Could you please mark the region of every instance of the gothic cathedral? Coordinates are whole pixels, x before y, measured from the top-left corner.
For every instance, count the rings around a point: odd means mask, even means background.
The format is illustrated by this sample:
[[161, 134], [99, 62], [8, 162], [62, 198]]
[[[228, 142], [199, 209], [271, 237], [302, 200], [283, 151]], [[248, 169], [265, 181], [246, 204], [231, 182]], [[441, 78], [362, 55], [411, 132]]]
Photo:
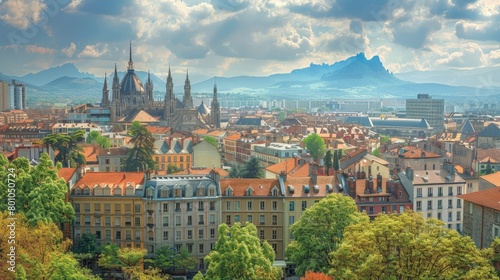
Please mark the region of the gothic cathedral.
[[130, 51], [127, 72], [120, 82], [118, 76], [116, 63], [112, 83], [112, 99], [110, 100], [107, 82], [107, 78], [105, 77], [102, 93], [101, 107], [110, 109], [112, 123], [125, 122], [129, 117], [134, 115], [142, 110], [152, 116], [159, 119], [161, 125], [172, 127], [175, 130], [182, 130], [186, 131], [201, 128], [216, 129], [220, 128], [220, 105], [217, 96], [217, 86], [214, 84], [213, 98], [210, 111], [203, 103], [197, 108], [194, 107], [193, 100], [191, 94], [191, 87], [188, 72], [186, 75], [183, 100], [181, 101], [175, 96], [174, 89], [174, 85], [169, 67], [166, 85], [165, 101], [155, 101], [153, 94], [154, 87], [150, 77], [149, 70], [147, 80], [144, 86], [134, 71], [134, 67], [132, 59], [132, 47], [130, 43]]

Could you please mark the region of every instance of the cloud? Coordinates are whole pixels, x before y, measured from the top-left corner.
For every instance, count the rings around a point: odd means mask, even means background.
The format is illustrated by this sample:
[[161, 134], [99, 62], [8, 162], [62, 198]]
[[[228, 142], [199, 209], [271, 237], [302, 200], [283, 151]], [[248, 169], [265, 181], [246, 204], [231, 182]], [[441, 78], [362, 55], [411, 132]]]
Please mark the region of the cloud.
[[31, 23], [35, 24], [40, 23], [43, 19], [43, 12], [47, 7], [44, 1], [34, 0], [6, 0], [5, 2], [1, 3], [0, 8], [0, 19], [9, 25], [22, 30], [27, 30]]
[[70, 46], [66, 47], [68, 48], [64, 48], [60, 51], [68, 57], [72, 57], [76, 50], [76, 45], [72, 42], [71, 42]]
[[441, 29], [441, 24], [438, 18], [431, 18], [433, 19], [414, 20], [403, 22], [395, 22], [391, 23], [393, 40], [396, 43], [403, 46], [415, 49], [420, 49], [426, 47], [432, 34]]
[[241, 10], [246, 8], [250, 5], [250, 1], [242, 0], [212, 0], [210, 2], [213, 7], [218, 10], [231, 11], [233, 12]]
[[46, 48], [34, 45], [27, 45], [26, 44], [25, 49], [27, 53], [45, 54], [51, 54], [55, 53], [55, 50], [50, 48]]
[[129, 8], [134, 5], [132, 0], [108, 0], [104, 1], [98, 0], [76, 0], [67, 8], [73, 12], [79, 12], [91, 14], [110, 15], [114, 15], [114, 16], [122, 14], [124, 9]]
[[500, 17], [497, 16], [496, 19], [488, 22], [475, 22], [459, 21], [455, 26], [455, 35], [459, 38], [470, 40], [488, 41], [489, 40], [496, 41], [500, 41]]
[[487, 65], [487, 60], [482, 50], [478, 44], [471, 42], [467, 42], [461, 46], [461, 48], [450, 53], [448, 53], [447, 57], [439, 59], [435, 62], [438, 64], [453, 67], [479, 67]]
[[500, 49], [496, 49], [487, 54], [487, 58], [489, 61], [491, 66], [492, 65], [499, 65], [500, 63]]
[[84, 49], [78, 54], [78, 58], [86, 57], [97, 58], [101, 57], [102, 56], [108, 52], [108, 44], [97, 43], [99, 44], [91, 45], [86, 45]]

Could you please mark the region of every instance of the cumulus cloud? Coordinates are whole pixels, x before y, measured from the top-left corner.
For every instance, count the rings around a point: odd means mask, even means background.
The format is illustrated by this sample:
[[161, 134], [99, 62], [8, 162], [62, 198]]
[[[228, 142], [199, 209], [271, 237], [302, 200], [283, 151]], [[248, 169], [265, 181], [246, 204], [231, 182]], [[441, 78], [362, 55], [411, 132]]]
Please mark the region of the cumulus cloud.
[[55, 50], [50, 48], [41, 47], [36, 45], [27, 45], [26, 44], [25, 49], [27, 53], [45, 54], [51, 54], [55, 53]]
[[72, 41], [70, 45], [70, 46], [66, 47], [68, 48], [63, 48], [61, 51], [62, 53], [68, 57], [72, 57], [76, 50], [76, 46]]
[[6, 0], [5, 2], [1, 3], [0, 8], [0, 19], [9, 25], [22, 30], [27, 30], [31, 23], [35, 24], [40, 23], [43, 19], [43, 12], [47, 7], [44, 1], [36, 0]]
[[78, 54], [78, 58], [86, 57], [97, 58], [101, 57], [102, 56], [108, 52], [108, 44], [97, 43], [99, 44], [91, 45], [86, 45], [84, 49]]
[[476, 43], [468, 42], [463, 44], [460, 49], [453, 51], [443, 58], [437, 60], [436, 63], [442, 65], [453, 67], [478, 67], [483, 66], [487, 64], [487, 60], [480, 46]]
[[426, 47], [432, 34], [437, 31], [441, 28], [441, 24], [438, 19], [434, 18], [433, 19], [415, 20], [408, 21], [400, 23], [391, 24], [392, 30], [392, 35], [395, 43], [399, 44], [403, 46], [415, 49], [420, 49]]
[[484, 22], [475, 22], [459, 21], [455, 26], [455, 30], [456, 36], [463, 39], [474, 40], [487, 41], [489, 40], [500, 41], [500, 26], [499, 28], [500, 21], [500, 17], [496, 17], [497, 20], [490, 21], [486, 23]]
[[496, 49], [487, 54], [487, 58], [489, 61], [490, 65], [500, 65], [500, 49]]

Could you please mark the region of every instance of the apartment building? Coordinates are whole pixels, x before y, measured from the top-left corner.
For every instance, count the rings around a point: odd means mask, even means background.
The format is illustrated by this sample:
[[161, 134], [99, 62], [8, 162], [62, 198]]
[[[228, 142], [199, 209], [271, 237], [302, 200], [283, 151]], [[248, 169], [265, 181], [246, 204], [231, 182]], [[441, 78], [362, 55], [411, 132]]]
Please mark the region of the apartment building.
[[428, 94], [418, 94], [416, 99], [406, 99], [406, 118], [413, 119], [426, 119], [430, 126], [436, 131], [444, 131], [444, 99], [434, 99]]
[[167, 174], [169, 164], [174, 165], [181, 170], [193, 167], [192, 157], [193, 149], [193, 140], [191, 137], [185, 138], [167, 137], [163, 140], [159, 140], [155, 141], [154, 153], [152, 156], [157, 165], [159, 174]]

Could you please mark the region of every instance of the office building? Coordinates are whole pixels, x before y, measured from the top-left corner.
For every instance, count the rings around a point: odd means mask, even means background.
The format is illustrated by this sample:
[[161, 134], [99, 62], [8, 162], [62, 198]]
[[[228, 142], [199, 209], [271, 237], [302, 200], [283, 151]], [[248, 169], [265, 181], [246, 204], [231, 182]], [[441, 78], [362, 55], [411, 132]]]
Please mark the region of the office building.
[[416, 99], [406, 99], [406, 118], [415, 119], [425, 119], [433, 129], [435, 131], [444, 131], [444, 99], [434, 99], [428, 94], [418, 94]]

